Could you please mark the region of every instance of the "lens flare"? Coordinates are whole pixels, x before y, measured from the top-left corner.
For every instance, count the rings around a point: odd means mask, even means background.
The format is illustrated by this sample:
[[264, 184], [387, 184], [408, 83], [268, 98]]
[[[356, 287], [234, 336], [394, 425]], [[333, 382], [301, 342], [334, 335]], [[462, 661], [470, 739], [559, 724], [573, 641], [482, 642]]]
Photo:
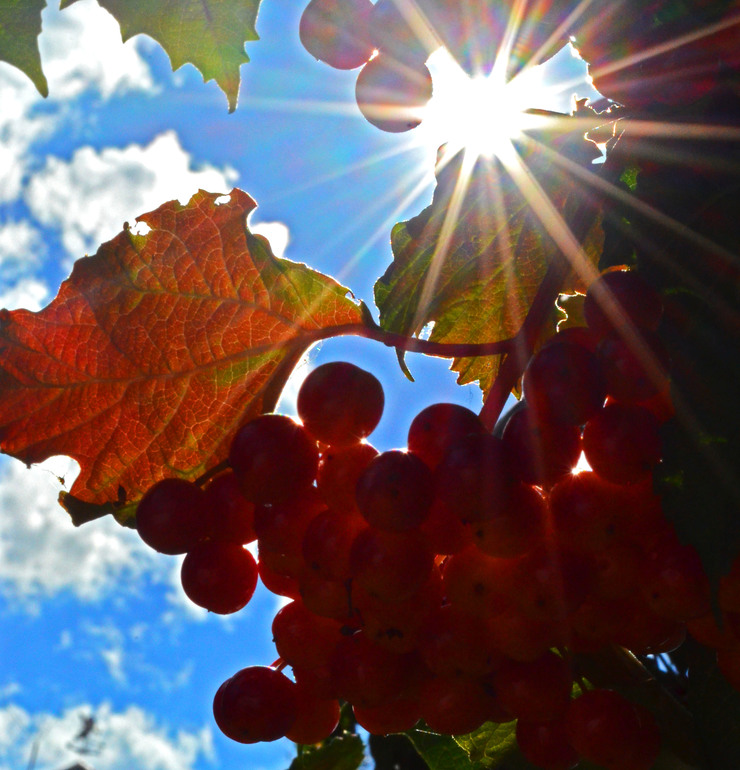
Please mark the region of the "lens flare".
[[476, 157], [482, 155], [489, 157], [510, 151], [511, 141], [521, 136], [524, 131], [545, 125], [547, 119], [527, 111], [535, 108], [551, 110], [563, 109], [562, 91], [568, 85], [549, 78], [547, 64], [525, 69], [507, 83], [502, 67], [495, 67], [489, 76], [472, 76], [466, 73], [444, 47], [430, 57], [428, 65], [433, 76], [434, 92], [419, 130], [419, 140], [437, 147], [445, 143], [450, 156], [461, 150]]

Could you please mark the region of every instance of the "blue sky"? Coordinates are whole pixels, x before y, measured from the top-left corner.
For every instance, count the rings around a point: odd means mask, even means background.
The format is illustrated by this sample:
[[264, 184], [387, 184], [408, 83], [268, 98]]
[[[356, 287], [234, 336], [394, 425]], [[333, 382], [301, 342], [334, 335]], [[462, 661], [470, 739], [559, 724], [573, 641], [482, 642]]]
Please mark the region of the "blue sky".
[[[436, 138], [421, 130], [402, 135], [383, 134], [365, 122], [353, 103], [355, 73], [338, 72], [314, 61], [299, 45], [297, 30], [302, 4], [294, 0], [264, 0], [257, 26], [262, 41], [248, 44], [239, 108], [229, 116], [224, 95], [189, 65], [172, 74], [165, 53], [149, 39], [137, 38], [123, 46], [116, 22], [91, 0], [82, 0], [64, 12], [45, 10], [40, 45], [52, 96], [43, 101], [23, 74], [0, 62], [0, 307], [39, 309], [51, 299], [73, 262], [119, 232], [123, 223], [175, 197], [185, 201], [200, 187], [221, 193], [239, 185], [259, 203], [249, 224], [264, 223], [277, 251], [287, 242], [284, 255], [334, 276], [371, 305], [373, 283], [391, 261], [389, 234], [392, 224], [419, 212], [431, 199]], [[57, 457], [32, 470], [9, 458], [0, 456], [0, 770], [26, 766], [35, 750], [37, 770], [59, 770], [79, 758], [67, 745], [80, 726], [80, 714], [97, 716], [100, 753], [85, 759], [94, 770], [189, 770], [226, 767], [278, 770], [288, 767], [294, 750], [288, 742], [249, 747], [232, 744], [213, 726], [210, 701], [220, 682], [245, 665], [271, 663], [276, 656], [269, 628], [278, 600], [260, 588], [248, 608], [228, 619], [211, 616], [188, 603], [179, 586], [180, 559], [151, 553], [132, 532], [104, 519], [75, 530], [56, 501], [62, 476], [70, 486], [76, 464]], [[281, 409], [291, 411], [297, 385], [313, 365], [336, 359], [352, 360], [379, 375], [386, 392], [386, 413], [371, 440], [380, 450], [403, 445], [412, 415], [433, 401], [454, 400], [478, 410], [481, 396], [475, 387], [459, 388], [445, 361], [408, 356], [417, 383], [409, 383], [399, 371], [393, 352], [373, 342], [340, 338], [314, 348], [287, 387]], [[571, 88], [540, 107], [566, 109]], [[563, 60], [577, 76], [584, 68], [566, 53]], [[584, 82], [576, 88], [583, 97], [593, 93]]]

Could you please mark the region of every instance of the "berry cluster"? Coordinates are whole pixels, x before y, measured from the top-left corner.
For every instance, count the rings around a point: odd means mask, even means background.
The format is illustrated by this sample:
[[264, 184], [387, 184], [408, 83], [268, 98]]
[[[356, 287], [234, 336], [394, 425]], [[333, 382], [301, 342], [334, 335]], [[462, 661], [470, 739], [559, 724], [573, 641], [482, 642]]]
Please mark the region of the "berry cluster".
[[[246, 667], [224, 682], [213, 699], [215, 720], [227, 737], [245, 743], [288, 737], [299, 743], [317, 743], [336, 729], [340, 700], [351, 703], [358, 723], [373, 734], [407, 731], [422, 718], [433, 731], [449, 734], [469, 733], [485, 722], [517, 721], [517, 741], [526, 758], [545, 770], [568, 770], [583, 758], [613, 770], [651, 767], [660, 748], [660, 734], [653, 715], [609, 689], [586, 690], [573, 697], [574, 655], [620, 644], [639, 656], [672, 651], [685, 639], [687, 626], [700, 641], [717, 646], [730, 682], [738, 682], [740, 669], [740, 563], [724, 584], [721, 602], [730, 622], [722, 632], [711, 618], [709, 584], [695, 550], [679, 541], [652, 490], [652, 471], [661, 459], [660, 424], [672, 414], [664, 352], [656, 333], [663, 311], [662, 298], [632, 271], [607, 272], [590, 287], [583, 306], [587, 326], [561, 331], [530, 360], [523, 379], [524, 400], [492, 435], [470, 409], [444, 402], [424, 408], [410, 423], [407, 449], [378, 452], [365, 440], [379, 423], [385, 403], [381, 385], [373, 375], [344, 361], [319, 366], [305, 379], [296, 401], [301, 423], [279, 414], [264, 414], [243, 425], [232, 441], [228, 469], [203, 488], [170, 478], [153, 486], [139, 504], [136, 523], [143, 539], [163, 553], [187, 553], [182, 570], [183, 588], [194, 602], [215, 612], [237, 612], [253, 594], [257, 572], [267, 589], [292, 600], [276, 613], [271, 629], [280, 659], [278, 667]], [[257, 539], [259, 566], [243, 545]], [[591, 469], [573, 472], [582, 455]], [[291, 667], [294, 682], [282, 672]]]
[[403, 5], [407, 12], [406, 16], [394, 0], [379, 0], [374, 4], [369, 0], [311, 0], [302, 15], [299, 27], [300, 41], [311, 55], [337, 69], [352, 69], [363, 67], [356, 81], [356, 101], [364, 117], [376, 127], [389, 132], [401, 132], [415, 128], [421, 121], [423, 109], [432, 95], [432, 77], [425, 63], [429, 55], [439, 44], [426, 20], [413, 3]]

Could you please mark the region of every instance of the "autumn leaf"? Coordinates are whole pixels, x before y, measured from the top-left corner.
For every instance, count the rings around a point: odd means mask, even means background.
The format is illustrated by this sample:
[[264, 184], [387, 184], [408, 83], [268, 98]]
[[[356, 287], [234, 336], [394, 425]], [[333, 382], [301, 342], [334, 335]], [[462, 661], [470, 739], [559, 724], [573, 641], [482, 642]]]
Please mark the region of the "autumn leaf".
[[170, 475], [192, 480], [226, 456], [231, 435], [244, 420], [273, 408], [292, 368], [311, 343], [362, 323], [362, 310], [335, 281], [302, 265], [274, 257], [265, 240], [248, 232], [245, 216], [257, 205], [245, 192], [234, 189], [229, 199], [201, 191], [184, 207], [174, 200], [137, 220], [151, 229], [144, 235], [127, 228], [92, 256], [79, 260], [52, 303], [39, 312], [0, 310], [0, 449], [29, 464], [60, 454], [75, 458], [82, 467], [66, 505], [97, 506], [125, 521], [132, 515], [132, 505], [154, 481]]
[[[260, 0], [99, 0], [99, 4], [113, 15], [119, 23], [124, 42], [138, 34], [146, 34], [162, 45], [169, 57], [174, 71], [186, 63], [192, 63], [201, 73], [205, 82], [214, 79], [227, 96], [230, 112], [236, 108], [240, 82], [239, 67], [250, 60], [244, 51], [245, 42], [259, 40], [255, 26]], [[66, 8], [78, 0], [62, 0], [61, 7]]]
[[[519, 331], [555, 250], [553, 243], [536, 207], [497, 158], [479, 158], [472, 169], [462, 170], [465, 162], [461, 153], [439, 170], [432, 204], [411, 220], [397, 224], [390, 235], [394, 260], [375, 286], [375, 299], [380, 311], [380, 325], [388, 331], [418, 335], [429, 323], [434, 323], [429, 339], [446, 343], [482, 343], [509, 339]], [[534, 151], [526, 159], [530, 174], [542, 172], [538, 180], [561, 215], [566, 217], [572, 186]], [[455, 359], [452, 366], [461, 385], [477, 381], [485, 394], [490, 388], [500, 364], [500, 356]], [[583, 243], [589, 261], [595, 265], [601, 250], [601, 228], [597, 221]], [[549, 324], [542, 332], [545, 337], [554, 332], [558, 317], [554, 311]]]
[[42, 70], [37, 39], [42, 27], [41, 13], [46, 6], [45, 0], [7, 0], [0, 4], [0, 61], [7, 62], [23, 71], [32, 81], [42, 96], [48, 96], [48, 84]]

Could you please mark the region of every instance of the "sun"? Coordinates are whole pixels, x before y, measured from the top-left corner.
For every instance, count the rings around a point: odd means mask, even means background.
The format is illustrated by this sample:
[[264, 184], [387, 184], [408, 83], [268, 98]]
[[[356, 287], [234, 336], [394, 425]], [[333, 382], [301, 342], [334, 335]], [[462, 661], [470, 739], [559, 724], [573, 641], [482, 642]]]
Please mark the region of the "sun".
[[428, 65], [433, 77], [434, 89], [433, 96], [426, 108], [422, 124], [419, 128], [419, 140], [435, 149], [445, 143], [450, 156], [461, 150], [476, 157], [480, 155], [491, 156], [511, 152], [511, 143], [528, 129], [540, 127], [547, 121], [542, 115], [532, 114], [527, 111], [534, 108], [553, 109], [557, 90], [545, 76], [546, 64], [525, 69], [508, 82], [504, 78], [503, 67], [495, 66], [490, 75], [472, 77], [465, 72], [446, 49], [442, 48], [430, 57]]

